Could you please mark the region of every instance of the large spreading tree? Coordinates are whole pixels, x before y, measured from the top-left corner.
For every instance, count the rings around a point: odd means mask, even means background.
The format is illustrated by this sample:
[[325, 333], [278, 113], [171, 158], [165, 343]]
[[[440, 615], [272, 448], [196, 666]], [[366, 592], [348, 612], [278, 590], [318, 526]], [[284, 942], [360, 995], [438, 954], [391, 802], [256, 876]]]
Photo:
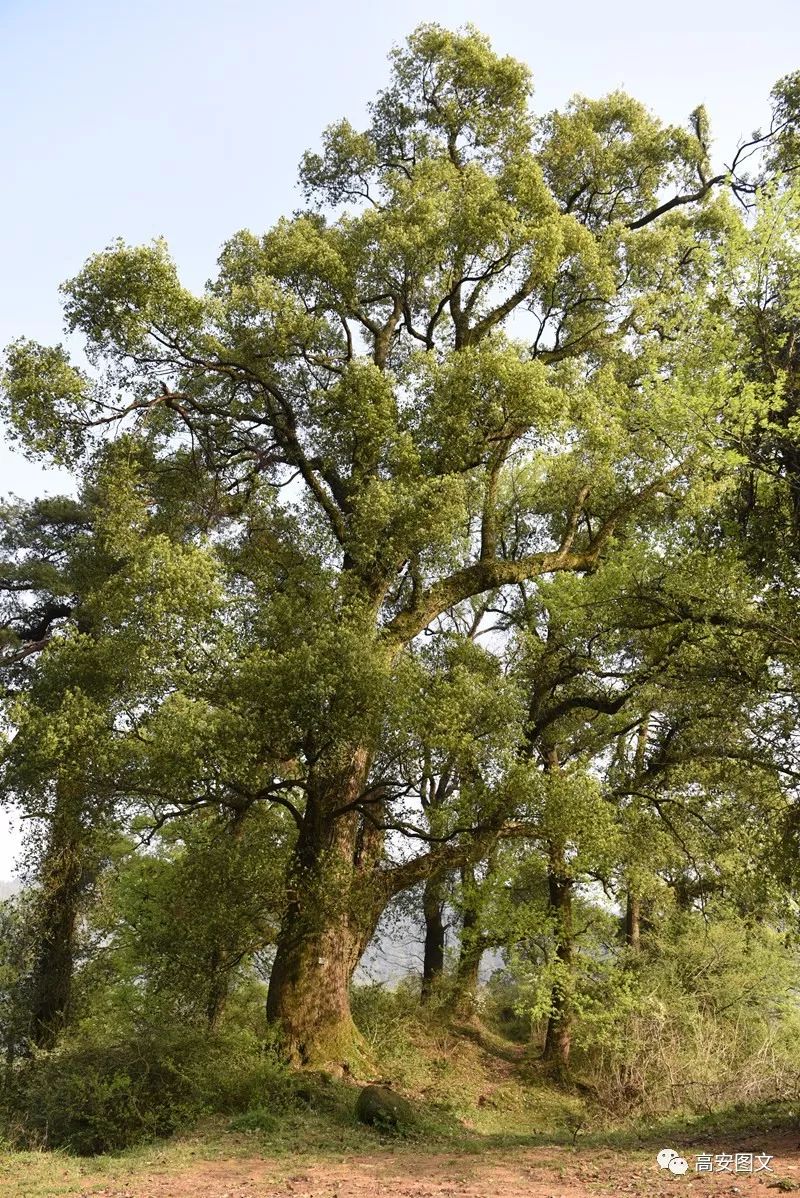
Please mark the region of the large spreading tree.
[[[762, 143], [788, 153], [794, 126], [791, 86], [777, 93], [773, 128], [720, 172], [711, 168], [706, 115], [697, 109], [687, 129], [666, 126], [621, 92], [536, 119], [527, 68], [495, 53], [474, 29], [458, 34], [423, 25], [393, 54], [391, 82], [371, 106], [365, 131], [341, 121], [325, 131], [321, 153], [305, 155], [300, 174], [309, 207], [260, 236], [241, 231], [222, 249], [217, 276], [200, 296], [183, 288], [164, 245], [114, 246], [96, 256], [65, 288], [68, 330], [85, 338], [86, 365], [72, 365], [64, 350], [20, 340], [8, 349], [4, 404], [12, 423], [30, 447], [73, 463], [97, 452], [97, 435], [124, 425], [147, 471], [195, 479], [195, 535], [218, 560], [224, 577], [219, 634], [205, 648], [236, 644], [206, 688], [189, 679], [183, 705], [170, 698], [168, 729], [177, 746], [184, 717], [197, 744], [196, 710], [222, 702], [242, 713], [236, 753], [214, 741], [213, 781], [242, 804], [272, 802], [288, 810], [298, 833], [267, 1003], [295, 1063], [347, 1062], [359, 1051], [348, 1003], [349, 980], [390, 896], [440, 869], [474, 859], [476, 838], [500, 835], [505, 814], [495, 803], [475, 812], [474, 825], [415, 852], [397, 808], [404, 802], [382, 749], [396, 712], [408, 701], [408, 647], [457, 606], [563, 572], [596, 572], [624, 537], [655, 534], [681, 503], [712, 504], [719, 467], [719, 432], [738, 382], [720, 357], [723, 339], [704, 308], [716, 264], [758, 181], [742, 169]], [[165, 717], [137, 710], [142, 785], [154, 783]], [[193, 799], [188, 774], [176, 805]]]

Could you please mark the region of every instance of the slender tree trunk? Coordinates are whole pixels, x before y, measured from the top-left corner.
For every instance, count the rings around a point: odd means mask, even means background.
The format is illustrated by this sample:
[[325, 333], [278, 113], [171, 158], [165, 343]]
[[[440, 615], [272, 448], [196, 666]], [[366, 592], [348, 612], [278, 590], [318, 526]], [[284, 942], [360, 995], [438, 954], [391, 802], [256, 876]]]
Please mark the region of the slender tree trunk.
[[563, 854], [555, 846], [551, 851], [548, 869], [548, 887], [550, 911], [554, 919], [555, 931], [555, 953], [558, 966], [558, 976], [553, 988], [543, 1054], [543, 1059], [550, 1063], [558, 1074], [564, 1074], [568, 1071], [572, 1037], [573, 1013], [572, 998], [574, 963], [572, 896], [574, 881], [564, 873]]
[[[473, 936], [469, 943], [463, 945], [460, 954], [457, 971], [458, 993], [458, 1006], [465, 1013], [473, 1011], [475, 1007], [479, 982], [480, 966], [483, 958], [484, 948], [477, 936]], [[469, 934], [473, 929], [468, 929]]]
[[[224, 1012], [231, 992], [233, 973], [237, 965], [242, 960], [242, 955], [231, 940], [220, 939], [208, 952], [205, 974], [208, 979], [205, 1000], [205, 1013], [210, 1031], [215, 1029]], [[230, 814], [224, 826], [225, 835], [235, 843], [240, 841], [245, 829], [249, 806], [244, 805]]]
[[30, 985], [30, 1039], [40, 1048], [52, 1048], [69, 1019], [74, 963], [75, 941], [79, 901], [86, 879], [84, 835], [76, 802], [60, 788], [49, 830], [47, 847], [40, 873], [40, 888], [35, 907], [34, 924], [36, 943]]
[[640, 944], [641, 922], [641, 901], [639, 896], [634, 890], [629, 889], [627, 894], [625, 924], [625, 944], [635, 952], [639, 952]]
[[456, 990], [455, 1009], [459, 1015], [468, 1016], [474, 1012], [478, 987], [480, 966], [484, 950], [481, 922], [481, 904], [475, 872], [473, 866], [464, 866], [461, 871], [462, 885], [462, 925], [460, 949], [456, 977]]
[[446, 878], [438, 874], [432, 874], [425, 882], [423, 894], [423, 909], [425, 924], [425, 935], [421, 997], [423, 1002], [428, 1001], [436, 985], [442, 977], [444, 966], [446, 929], [443, 917], [446, 888]]
[[230, 991], [231, 971], [227, 964], [224, 951], [216, 945], [211, 951], [208, 958], [208, 967], [207, 972], [209, 980], [206, 992], [205, 1013], [208, 1024], [210, 1030], [214, 1030], [217, 1026], [226, 1006]]

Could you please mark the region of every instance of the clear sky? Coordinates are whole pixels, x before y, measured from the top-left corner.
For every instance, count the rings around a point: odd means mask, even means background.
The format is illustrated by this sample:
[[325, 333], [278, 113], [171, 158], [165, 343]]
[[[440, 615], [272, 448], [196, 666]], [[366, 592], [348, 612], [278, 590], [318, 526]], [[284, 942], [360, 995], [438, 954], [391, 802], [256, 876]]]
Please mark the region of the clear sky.
[[[297, 162], [326, 124], [345, 115], [358, 125], [366, 103], [387, 80], [386, 52], [423, 20], [454, 27], [470, 20], [491, 37], [497, 50], [522, 58], [533, 69], [536, 107], [543, 112], [562, 104], [576, 91], [595, 97], [621, 86], [666, 120], [682, 123], [698, 102], [707, 104], [721, 162], [740, 139], [767, 119], [769, 90], [779, 77], [800, 67], [800, 6], [795, 1], [677, 0], [660, 6], [583, 0], [542, 5], [526, 0], [413, 0], [390, 4], [380, 0], [138, 0], [123, 4], [100, 0], [0, 0], [0, 347], [21, 333], [48, 342], [62, 334], [58, 284], [76, 272], [87, 256], [118, 236], [134, 243], [165, 235], [187, 283], [199, 288], [213, 272], [219, 246], [238, 228], [264, 229], [302, 202], [295, 188]], [[32, 466], [0, 446], [0, 491], [24, 495], [64, 489], [70, 479]], [[0, 820], [0, 878], [9, 875], [13, 844]]]

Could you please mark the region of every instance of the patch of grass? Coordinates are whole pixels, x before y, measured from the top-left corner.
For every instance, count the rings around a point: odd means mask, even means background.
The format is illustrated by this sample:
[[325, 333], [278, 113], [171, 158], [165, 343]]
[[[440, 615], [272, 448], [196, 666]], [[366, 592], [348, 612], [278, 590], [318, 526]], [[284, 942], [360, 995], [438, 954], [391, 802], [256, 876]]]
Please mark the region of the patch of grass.
[[356, 990], [353, 996], [354, 1013], [360, 1030], [367, 1037], [383, 1075], [418, 1104], [432, 1139], [447, 1138], [454, 1119], [460, 1127], [457, 1136], [489, 1137], [496, 1144], [559, 1142], [573, 1143], [575, 1127], [596, 1121], [583, 1097], [564, 1091], [544, 1076], [536, 1063], [529, 1060], [525, 1047], [477, 1021], [454, 1025], [446, 1003], [420, 1008], [416, 992], [402, 986], [393, 991], [375, 985]]
[[764, 1136], [800, 1130], [800, 1101], [796, 1098], [792, 1100], [762, 1102], [753, 1104], [738, 1104], [715, 1111], [699, 1114], [676, 1115], [653, 1122], [631, 1124], [586, 1138], [588, 1142], [614, 1145], [622, 1148], [679, 1140], [683, 1145], [697, 1146], [724, 1141], [735, 1140], [744, 1150], [754, 1137], [761, 1143]]
[[[274, 1161], [275, 1181], [298, 1166], [390, 1151], [400, 1165], [406, 1152], [414, 1157], [421, 1151], [453, 1154], [453, 1161], [465, 1169], [469, 1159], [542, 1145], [574, 1147], [574, 1135], [567, 1123], [572, 1099], [552, 1087], [529, 1085], [529, 1102], [523, 1109], [482, 1111], [483, 1127], [464, 1127], [450, 1113], [430, 1104], [421, 1108], [419, 1122], [407, 1139], [359, 1125], [353, 1113], [357, 1090], [340, 1082], [321, 1084], [321, 1096], [280, 1111], [260, 1106], [233, 1117], [204, 1119], [191, 1131], [165, 1141], [90, 1158], [80, 1158], [60, 1152], [13, 1152], [0, 1156], [0, 1192], [4, 1198], [61, 1198], [98, 1193], [112, 1186], [132, 1188], [143, 1172], [172, 1176], [205, 1161], [258, 1157]], [[711, 1116], [669, 1120], [647, 1127], [637, 1126], [588, 1132], [577, 1141], [578, 1159], [583, 1149], [624, 1151], [631, 1164], [650, 1162], [653, 1145], [672, 1141], [687, 1146], [716, 1146], [727, 1137], [748, 1148], [750, 1136], [797, 1126], [797, 1106], [786, 1103], [734, 1108]], [[536, 1173], [564, 1171], [566, 1158], [553, 1155], [535, 1161]], [[504, 1102], [514, 1095], [513, 1087], [507, 1087]]]

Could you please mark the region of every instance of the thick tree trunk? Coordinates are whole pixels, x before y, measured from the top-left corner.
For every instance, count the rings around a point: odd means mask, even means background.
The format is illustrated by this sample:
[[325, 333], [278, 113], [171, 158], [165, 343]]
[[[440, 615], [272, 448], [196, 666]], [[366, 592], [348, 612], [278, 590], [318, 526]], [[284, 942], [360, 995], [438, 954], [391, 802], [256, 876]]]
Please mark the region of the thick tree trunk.
[[296, 911], [293, 918], [305, 925], [305, 932], [285, 926], [280, 939], [270, 979], [267, 1003], [267, 1017], [279, 1023], [288, 1060], [296, 1067], [332, 1067], [354, 1073], [365, 1055], [360, 1036], [352, 1019], [349, 1000], [349, 988], [352, 976], [371, 934], [353, 923], [351, 916], [343, 913], [339, 920], [320, 918], [310, 921]]
[[446, 887], [446, 878], [438, 874], [432, 874], [426, 881], [423, 893], [423, 909], [425, 924], [425, 935], [421, 997], [423, 1002], [428, 1001], [435, 987], [441, 978], [444, 968], [446, 930], [443, 916]]
[[375, 844], [370, 843], [371, 833], [356, 810], [340, 811], [356, 799], [363, 789], [369, 760], [365, 750], [356, 750], [346, 776], [310, 780], [305, 810], [289, 882], [290, 896], [279, 933], [276, 955], [270, 978], [267, 1001], [267, 1018], [279, 1024], [287, 1059], [296, 1067], [324, 1067], [354, 1073], [368, 1059], [362, 1040], [352, 1020], [348, 990], [355, 968], [375, 929], [385, 902], [373, 872]]
[[572, 992], [574, 980], [572, 894], [574, 881], [563, 873], [563, 855], [556, 849], [552, 849], [548, 869], [548, 887], [550, 911], [554, 919], [555, 937], [555, 953], [558, 966], [558, 976], [552, 990], [551, 1011], [548, 1020], [543, 1055], [543, 1059], [549, 1063], [557, 1073], [564, 1074], [568, 1071], [572, 1037], [573, 1012], [572, 1005]]

